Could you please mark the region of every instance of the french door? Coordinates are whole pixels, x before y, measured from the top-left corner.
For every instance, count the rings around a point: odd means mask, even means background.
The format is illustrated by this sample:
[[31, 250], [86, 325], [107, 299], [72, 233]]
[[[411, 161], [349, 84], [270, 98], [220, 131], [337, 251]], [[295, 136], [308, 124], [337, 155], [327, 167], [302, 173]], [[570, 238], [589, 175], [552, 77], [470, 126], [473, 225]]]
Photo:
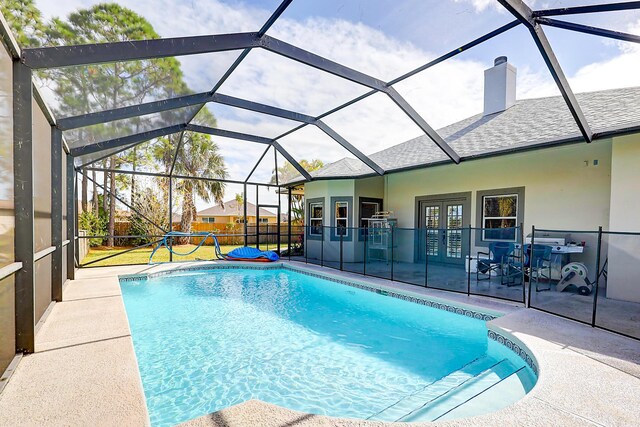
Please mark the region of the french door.
[[421, 242], [419, 246], [419, 258], [424, 260], [427, 255], [430, 262], [453, 264], [464, 264], [468, 237], [463, 238], [463, 229], [468, 226], [468, 201], [462, 197], [452, 199], [428, 200], [420, 201], [418, 209], [420, 216], [420, 228], [425, 230], [426, 235], [422, 234]]

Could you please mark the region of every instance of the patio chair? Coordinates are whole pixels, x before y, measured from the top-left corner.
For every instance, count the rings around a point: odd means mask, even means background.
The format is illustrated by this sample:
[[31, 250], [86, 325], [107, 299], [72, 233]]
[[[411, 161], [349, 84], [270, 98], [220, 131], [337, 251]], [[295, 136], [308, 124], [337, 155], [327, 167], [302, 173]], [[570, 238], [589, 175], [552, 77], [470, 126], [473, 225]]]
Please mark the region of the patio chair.
[[[537, 292], [550, 290], [551, 268], [551, 261], [552, 247], [548, 245], [527, 244], [523, 246], [525, 257], [525, 270], [529, 277], [530, 286], [534, 281], [535, 283]], [[540, 278], [547, 279], [549, 283], [546, 288], [540, 290], [539, 286]], [[542, 273], [546, 271], [546, 275]]]
[[[515, 245], [513, 243], [505, 242], [492, 242], [489, 246], [489, 252], [477, 251], [477, 260], [476, 279], [477, 281], [490, 280], [492, 271], [500, 271], [501, 275], [508, 260], [512, 255], [515, 249]], [[480, 255], [483, 255], [487, 258], [480, 258]]]

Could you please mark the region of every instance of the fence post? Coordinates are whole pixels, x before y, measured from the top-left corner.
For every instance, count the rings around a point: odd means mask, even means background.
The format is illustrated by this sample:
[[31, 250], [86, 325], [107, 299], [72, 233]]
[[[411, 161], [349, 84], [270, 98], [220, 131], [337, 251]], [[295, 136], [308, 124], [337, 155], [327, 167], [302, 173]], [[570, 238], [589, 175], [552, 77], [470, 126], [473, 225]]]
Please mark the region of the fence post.
[[[531, 281], [532, 277], [531, 265], [532, 261], [533, 249], [535, 238], [535, 227], [536, 226], [532, 225], [531, 242], [530, 249], [531, 253], [529, 257], [530, 262], [529, 271], [529, 277], [528, 275], [529, 280], [527, 281], [528, 285], [528, 295], [527, 308], [531, 308], [531, 287], [532, 289]], [[524, 261], [523, 262], [523, 273], [525, 269]], [[524, 249], [524, 240], [523, 242], [523, 251]], [[526, 261], [526, 254], [524, 254], [525, 258]], [[524, 281], [523, 284], [524, 287]], [[526, 273], [525, 276], [526, 278]]]
[[244, 247], [248, 246], [248, 228], [247, 207], [247, 185], [245, 182], [243, 185], [243, 218], [244, 222], [243, 226], [244, 232]]
[[426, 289], [428, 286], [428, 255], [429, 249], [428, 251], [429, 239], [429, 232], [428, 227], [425, 227], [425, 280], [424, 285]]
[[593, 306], [592, 319], [591, 326], [595, 327], [596, 322], [596, 318], [597, 302], [599, 285], [600, 267], [601, 257], [602, 235], [602, 226], [599, 226], [598, 233], [597, 245], [596, 264], [596, 275], [594, 295]]
[[470, 293], [470, 283], [471, 273], [470, 269], [471, 263], [471, 250], [472, 238], [471, 240], [472, 228], [470, 224], [469, 227], [468, 245], [467, 268], [467, 294], [469, 297]]
[[339, 265], [340, 271], [343, 271], [343, 236], [343, 232], [341, 232], [340, 236], [340, 240], [339, 259]]
[[522, 298], [523, 306], [527, 304], [525, 284], [525, 272], [524, 263], [525, 259], [524, 252], [524, 224], [520, 222], [520, 242], [521, 246], [520, 255], [521, 277], [522, 289]]
[[363, 275], [366, 276], [367, 253], [368, 251], [368, 228], [364, 228], [364, 241], [363, 252], [364, 250], [363, 257]]
[[[169, 196], [168, 200], [169, 206], [169, 232], [173, 231], [173, 219], [172, 206], [173, 202], [172, 189], [173, 191], [172, 184], [172, 180], [171, 176], [167, 179], [169, 179]], [[173, 240], [170, 236], [169, 241], [169, 261], [173, 263], [173, 253], [172, 248], [173, 244]]]
[[324, 240], [325, 226], [321, 226], [321, 245], [320, 264], [322, 268], [324, 265]]
[[309, 234], [310, 230], [309, 226], [305, 225], [303, 225], [304, 233], [303, 239], [304, 251], [305, 264], [308, 264], [308, 258], [309, 246], [308, 248], [309, 242]]
[[292, 190], [290, 186], [288, 189], [288, 215], [287, 213], [288, 219], [288, 255], [289, 261], [291, 261], [292, 243], [292, 210], [291, 212], [292, 204]]
[[394, 230], [393, 232], [394, 228], [392, 225], [390, 228], [390, 234], [391, 250], [391, 254], [390, 258], [391, 258], [390, 279], [392, 282], [394, 279]]

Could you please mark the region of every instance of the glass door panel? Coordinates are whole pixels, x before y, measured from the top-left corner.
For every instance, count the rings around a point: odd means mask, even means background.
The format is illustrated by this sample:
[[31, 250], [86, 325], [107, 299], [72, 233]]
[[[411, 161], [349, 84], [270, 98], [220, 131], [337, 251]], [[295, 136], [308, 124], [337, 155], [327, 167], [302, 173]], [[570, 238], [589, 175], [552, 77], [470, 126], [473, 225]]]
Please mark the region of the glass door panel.
[[424, 223], [427, 229], [427, 255], [430, 257], [437, 257], [440, 253], [440, 241], [439, 234], [441, 205], [439, 204], [425, 206], [425, 217]]
[[459, 203], [451, 204], [446, 203], [446, 221], [447, 235], [445, 242], [446, 247], [444, 250], [447, 258], [460, 259], [462, 258], [462, 238], [463, 216], [463, 205]]

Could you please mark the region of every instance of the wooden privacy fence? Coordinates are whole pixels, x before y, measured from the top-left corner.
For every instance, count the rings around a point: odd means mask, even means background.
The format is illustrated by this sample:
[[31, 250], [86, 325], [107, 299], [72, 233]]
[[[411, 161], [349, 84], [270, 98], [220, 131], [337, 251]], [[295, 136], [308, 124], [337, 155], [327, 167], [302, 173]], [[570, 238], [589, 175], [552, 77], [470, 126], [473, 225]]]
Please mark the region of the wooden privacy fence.
[[[222, 224], [198, 222], [192, 222], [191, 229], [192, 232], [211, 232], [216, 234], [220, 245], [244, 245], [244, 224]], [[277, 223], [263, 224], [259, 225], [260, 231], [260, 244], [277, 244]], [[115, 223], [115, 236], [124, 236], [130, 234], [130, 223], [127, 221], [119, 221]], [[252, 245], [256, 244], [256, 240], [257, 228], [256, 224], [247, 224], [248, 244]], [[288, 244], [288, 223], [280, 223], [281, 244]], [[191, 244], [199, 244], [203, 237], [193, 237], [189, 240]], [[174, 223], [172, 229], [175, 231], [180, 231], [180, 224]], [[204, 245], [213, 245], [212, 239], [207, 239]], [[292, 239], [295, 241], [295, 235]]]

